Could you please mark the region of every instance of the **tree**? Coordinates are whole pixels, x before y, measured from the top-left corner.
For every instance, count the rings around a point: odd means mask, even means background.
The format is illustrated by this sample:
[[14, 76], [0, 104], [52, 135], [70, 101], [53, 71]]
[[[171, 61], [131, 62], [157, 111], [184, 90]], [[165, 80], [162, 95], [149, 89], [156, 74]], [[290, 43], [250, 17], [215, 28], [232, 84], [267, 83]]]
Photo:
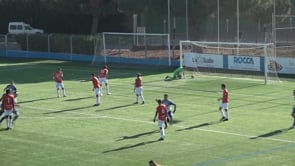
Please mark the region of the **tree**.
[[101, 17], [105, 17], [105, 16], [113, 14], [119, 11], [117, 9], [117, 4], [112, 0], [89, 0], [87, 3], [81, 4], [81, 8], [83, 12], [87, 14], [91, 14], [92, 18], [91, 34], [94, 35], [97, 33], [98, 26], [100, 21]]

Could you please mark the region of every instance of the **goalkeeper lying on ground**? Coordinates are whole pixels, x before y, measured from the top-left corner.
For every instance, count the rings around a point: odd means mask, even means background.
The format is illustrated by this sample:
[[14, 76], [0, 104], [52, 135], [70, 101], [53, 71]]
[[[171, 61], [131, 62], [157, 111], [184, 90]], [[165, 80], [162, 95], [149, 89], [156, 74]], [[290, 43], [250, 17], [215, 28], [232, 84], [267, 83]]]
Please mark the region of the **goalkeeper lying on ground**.
[[180, 79], [184, 77], [184, 71], [183, 67], [181, 67], [177, 68], [175, 71], [174, 69], [173, 76], [171, 77], [167, 76], [165, 77], [165, 81], [170, 81], [176, 79]]

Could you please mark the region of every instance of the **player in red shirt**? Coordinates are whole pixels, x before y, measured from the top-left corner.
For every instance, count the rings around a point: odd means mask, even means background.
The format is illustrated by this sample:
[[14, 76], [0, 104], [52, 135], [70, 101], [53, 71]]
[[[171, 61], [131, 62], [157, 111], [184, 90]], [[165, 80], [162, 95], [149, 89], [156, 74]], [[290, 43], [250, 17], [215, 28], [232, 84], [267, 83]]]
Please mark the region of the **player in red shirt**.
[[227, 121], [229, 118], [229, 114], [228, 107], [229, 99], [228, 95], [229, 95], [228, 89], [227, 89], [225, 84], [221, 84], [221, 88], [223, 91], [222, 97], [218, 99], [220, 101], [221, 100], [220, 106], [219, 107], [219, 111], [220, 111], [222, 116], [221, 121]]
[[155, 122], [157, 115], [158, 117], [158, 126], [160, 129], [160, 136], [161, 136], [159, 140], [164, 140], [165, 136], [165, 130], [163, 126], [165, 122], [167, 119], [167, 108], [165, 104], [162, 104], [162, 101], [159, 99], [155, 100], [157, 101], [158, 105], [156, 109], [155, 115], [153, 121]]
[[109, 87], [107, 78], [108, 74], [108, 70], [107, 66], [104, 66], [99, 72], [99, 79], [100, 85], [101, 97], [102, 95], [102, 85], [104, 82], [106, 89], [106, 94], [108, 95], [112, 94], [109, 92]]
[[135, 80], [134, 87], [134, 91], [136, 95], [136, 102], [135, 100], [134, 104], [138, 104], [138, 98], [141, 97], [142, 103], [143, 105], [144, 103], [143, 89], [142, 84], [142, 78], [140, 73], [137, 73], [137, 78]]
[[100, 105], [100, 95], [101, 97], [100, 84], [99, 79], [96, 77], [94, 73], [91, 73], [91, 79], [93, 86], [93, 91], [95, 92], [96, 98], [96, 104], [93, 106], [97, 106]]
[[11, 94], [9, 89], [7, 89], [6, 92], [6, 94], [2, 96], [2, 102], [4, 110], [4, 115], [0, 120], [1, 123], [6, 117], [7, 121], [6, 121], [7, 123], [7, 130], [12, 129], [12, 122], [13, 110], [15, 109], [14, 106], [15, 102], [14, 104], [14, 98], [13, 94]]
[[100, 103], [100, 98], [101, 94], [99, 93], [101, 93], [100, 88], [100, 83], [98, 77], [94, 75], [96, 74], [92, 73], [91, 74], [91, 79], [89, 80], [82, 80], [79, 82], [85, 82], [92, 81], [93, 87], [93, 91], [95, 92], [96, 98], [96, 104], [93, 105], [95, 106], [99, 106], [101, 102]]
[[57, 71], [53, 72], [52, 75], [52, 79], [55, 81], [56, 85], [57, 93], [57, 97], [60, 97], [59, 90], [61, 88], [63, 93], [63, 97], [66, 97], [65, 90], [63, 82], [63, 72], [61, 68], [58, 68]]

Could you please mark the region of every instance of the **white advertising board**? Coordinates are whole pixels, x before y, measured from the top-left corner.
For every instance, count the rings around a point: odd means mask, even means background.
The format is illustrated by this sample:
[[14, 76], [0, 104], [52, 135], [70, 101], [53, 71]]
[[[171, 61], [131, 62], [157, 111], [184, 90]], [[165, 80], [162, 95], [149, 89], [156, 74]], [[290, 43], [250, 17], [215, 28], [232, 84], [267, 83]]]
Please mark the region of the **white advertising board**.
[[211, 54], [207, 54], [191, 53], [184, 53], [183, 64], [184, 66], [189, 67], [199, 67], [216, 68], [223, 68], [223, 56]]
[[268, 69], [271, 73], [271, 71], [276, 71], [273, 69], [276, 69], [278, 73], [287, 74], [295, 74], [295, 58], [289, 58], [277, 57], [275, 61], [272, 60], [271, 63], [268, 64]]
[[238, 70], [255, 71], [261, 71], [260, 64], [261, 66], [260, 57], [241, 56], [228, 56], [228, 69], [234, 70]]

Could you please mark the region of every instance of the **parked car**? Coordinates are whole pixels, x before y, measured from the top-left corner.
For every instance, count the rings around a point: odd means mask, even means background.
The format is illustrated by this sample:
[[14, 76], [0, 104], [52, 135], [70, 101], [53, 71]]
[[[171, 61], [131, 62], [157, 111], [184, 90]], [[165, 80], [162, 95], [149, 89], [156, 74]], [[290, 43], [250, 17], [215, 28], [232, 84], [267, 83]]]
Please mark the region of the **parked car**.
[[8, 33], [11, 34], [33, 34], [44, 33], [44, 30], [35, 28], [32, 28], [30, 25], [23, 22], [10, 22], [8, 25]]

